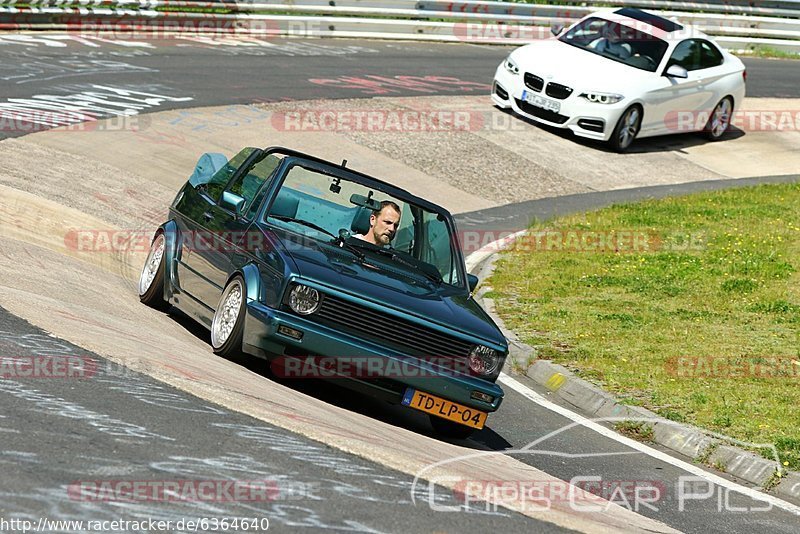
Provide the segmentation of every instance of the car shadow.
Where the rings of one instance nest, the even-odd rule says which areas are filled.
[[[635,140],[625,154],[632,154],[679,151],[690,147],[713,143],[722,143],[743,137],[747,133],[731,124],[726,132],[718,141],[710,141],[703,132],[696,132],[649,137]],[[548,132],[563,139],[607,153],[618,154],[607,143],[578,136],[568,129],[554,127],[534,121],[526,117],[521,116],[510,110],[502,110],[517,119]]]
[[[241,354],[227,359],[266,379],[290,388],[298,392],[346,410],[356,413],[442,441],[477,450],[490,451],[500,451],[512,448],[512,444],[504,438],[488,425],[465,440],[451,439],[440,436],[433,429],[426,414],[398,405],[394,405],[336,384],[336,380],[308,379],[289,379],[277,376],[272,371],[269,361],[246,354]],[[171,307],[167,314],[171,319],[208,345],[209,353],[212,349],[209,330],[175,307]]]

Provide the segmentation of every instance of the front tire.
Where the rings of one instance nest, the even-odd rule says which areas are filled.
[[[213,317],[211,328],[211,342],[213,350],[216,354],[227,358],[240,356],[241,352],[245,314],[245,304],[246,296],[244,279],[240,275],[236,275],[229,282],[223,291]]]
[[[469,438],[474,433],[475,429],[464,425],[462,425],[430,414],[430,423],[437,434],[447,438],[463,440]]]
[[[159,232],[154,238],[149,251],[148,256],[141,273],[138,286],[138,290],[140,301],[146,305],[163,311],[169,307],[169,303],[164,299],[165,267],[164,254],[166,250],[166,240],[163,232]]]
[[[638,134],[641,126],[642,118],[642,109],[638,106],[630,106],[621,116],[616,125],[609,141],[610,146],[617,152],[622,153],[628,149]]]
[[[714,141],[720,140],[729,128],[733,107],[732,99],[726,96],[718,103],[712,112],[704,129],[706,135],[709,140]]]

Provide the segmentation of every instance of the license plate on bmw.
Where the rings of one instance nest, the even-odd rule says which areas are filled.
[[[447,400],[431,394],[408,388],[403,396],[402,405],[477,429],[482,429],[485,423],[487,417],[487,413]]]
[[[522,95],[522,99],[532,105],[557,113],[560,111],[560,102],[531,93],[527,91],[523,91]]]

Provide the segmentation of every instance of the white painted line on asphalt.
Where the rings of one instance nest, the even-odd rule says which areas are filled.
[[[622,435],[613,430],[599,424],[586,417],[548,400],[544,397],[508,375],[501,373],[498,381],[519,393],[528,399],[546,409],[559,414],[577,423],[606,437],[643,453],[653,458],[671,465],[719,486],[800,516],[800,507],[754,489],[745,487],[706,471],[696,466],[650,447],[642,443]]]

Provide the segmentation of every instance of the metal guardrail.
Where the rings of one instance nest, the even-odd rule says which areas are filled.
[[[0,0],[0,30],[28,30],[45,29],[94,32],[103,30],[136,32],[181,31],[334,37],[355,37],[486,43],[519,44],[550,36],[549,26],[555,23],[568,25],[609,2],[601,0],[584,0],[578,5],[572,2],[562,5],[470,0],[450,2],[443,0],[279,0],[227,1],[159,0]],[[705,0],[701,3],[659,0],[626,0],[615,5],[648,8],[670,18],[675,18],[713,36],[723,46],[737,50],[763,46],[800,53],[800,0]]]

